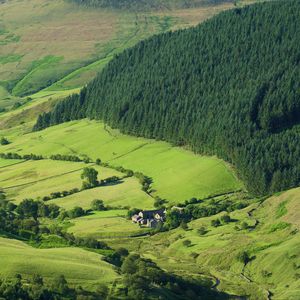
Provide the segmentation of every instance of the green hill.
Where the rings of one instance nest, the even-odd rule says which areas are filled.
[[[224,162],[216,157],[200,156],[196,155],[191,152],[178,147],[173,147],[168,143],[120,134],[118,130],[113,130],[99,122],[82,120],[49,128],[41,132],[36,132],[19,135],[20,128],[16,127],[3,132],[12,143],[1,147],[0,152],[16,152],[20,154],[33,153],[47,157],[54,154],[78,155],[82,157],[91,157],[94,161],[99,158],[113,166],[121,166],[131,170],[141,172],[153,179],[151,196],[159,196],[173,203],[182,203],[186,200],[195,197],[202,199],[211,196],[239,191],[243,188],[243,184],[236,177],[232,169]],[[109,204],[143,208],[151,208],[154,200],[141,191],[137,183],[131,179],[127,179],[124,183],[120,185],[90,190],[58,200],[63,207],[78,206],[88,207],[93,199],[100,197]],[[82,164],[45,161],[29,162],[3,169],[0,173],[0,186],[7,187],[53,176],[65,172],[83,168]],[[62,190],[81,186],[80,177],[80,171],[61,177],[55,178],[10,190],[8,195],[10,199],[19,201],[26,197],[33,197],[44,196],[56,190],[57,185]],[[117,175],[110,170],[100,170],[100,177],[105,177]]]
[[[234,5],[228,2],[221,3],[216,2],[208,7],[202,5],[186,11],[183,7],[173,10],[158,9],[150,12],[136,11],[135,9],[119,10],[112,5],[98,9],[77,4],[73,1],[61,0],[50,1],[46,0],[11,0],[9,1],[0,1],[1,16],[0,21],[0,112],[4,109],[8,110],[12,108],[15,102],[25,102],[15,96],[28,95],[45,88],[53,90],[63,90],[81,87],[94,78],[111,59],[114,55],[135,44],[139,41],[156,34],[177,28],[187,27],[198,23],[222,10],[230,8]]]
[[[1,266],[0,274],[1,278],[11,277],[19,273],[27,276],[31,276],[34,274],[39,274],[48,279],[52,278],[54,274],[64,274],[71,284],[79,284],[85,287],[92,288],[96,286],[100,283],[106,283],[113,282],[118,276],[118,275],[110,264],[101,261],[101,255],[80,249],[71,247],[67,248],[38,249],[31,247],[20,241],[3,238],[0,237],[0,244]]]
[[[41,115],[34,129],[38,130],[54,124],[85,117],[101,119],[125,133],[170,141],[174,144],[187,146],[196,152],[211,154],[215,154],[236,165],[240,176],[246,183],[249,190],[257,194],[264,194],[296,186],[300,183],[299,138],[300,107],[299,102],[299,49],[300,33],[298,23],[300,12],[300,1],[275,1],[236,9],[225,12],[195,28],[159,35],[143,42],[117,56],[92,83],[82,90],[80,96],[76,95],[57,105],[53,112]]]

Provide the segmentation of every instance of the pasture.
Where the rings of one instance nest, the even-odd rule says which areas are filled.
[[[32,198],[36,199],[48,196],[53,192],[60,192],[76,188],[80,189],[82,184],[81,174],[84,167],[92,166],[99,172],[98,177],[99,180],[104,179],[108,177],[122,175],[122,174],[111,169],[105,168],[91,164],[48,160],[41,160],[39,161],[25,161],[22,163],[10,165],[4,168],[0,169],[0,186],[6,193],[9,199],[14,201],[17,203],[26,198]]]
[[[86,237],[90,237],[98,239],[105,238],[123,238],[144,233],[150,230],[146,228],[139,228],[138,224],[134,224],[126,218],[127,210],[109,210],[111,211],[97,212],[90,215],[71,220],[71,224],[74,225],[68,228],[68,232],[72,232],[75,236]]]
[[[95,288],[100,283],[112,283],[118,276],[111,265],[101,260],[101,255],[78,248],[63,248],[41,249],[33,248],[20,241],[4,238],[0,238],[0,253],[1,265],[0,274],[1,278],[13,277],[16,274],[21,274],[26,277],[36,274],[42,275],[47,281],[56,276],[63,274],[72,285],[76,284],[91,289]]]
[[[236,177],[232,168],[223,161],[216,158],[197,155],[185,149],[174,147],[167,143],[124,135],[105,126],[101,122],[83,120],[52,127],[40,132],[35,132],[19,136],[11,136],[12,144],[0,147],[2,152],[32,153],[45,155],[58,154],[73,154],[81,156],[86,155],[94,159],[98,158],[114,166],[120,166],[141,172],[153,179],[152,192],[153,196],[158,195],[172,203],[182,202],[193,197],[202,198],[230,192],[234,192],[243,188],[242,184]]]
[[[149,209],[153,208],[154,201],[151,197],[141,190],[141,186],[136,178],[125,178],[120,183],[113,185],[108,185],[95,188],[87,190],[59,199],[49,201],[49,203],[53,203],[68,210],[76,206],[79,206],[85,209],[89,209],[91,206],[91,202],[95,199],[99,199],[103,200],[105,205],[116,207],[120,206],[122,207],[126,206],[127,207],[145,209]]]

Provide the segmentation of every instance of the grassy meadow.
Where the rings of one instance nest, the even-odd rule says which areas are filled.
[[[167,143],[150,140],[123,135],[116,131],[104,126],[101,122],[84,120],[76,122],[72,122],[53,127],[40,132],[29,133],[22,136],[11,136],[12,144],[1,147],[1,152],[33,153],[46,155],[57,154],[69,154],[82,156],[86,155],[94,159],[98,158],[114,166],[120,166],[137,171],[142,172],[153,179],[152,194],[168,200],[172,203],[182,202],[193,197],[204,198],[220,194],[237,191],[243,188],[242,184],[236,177],[230,166],[215,157],[207,157],[196,155],[189,151],[174,147]]]
[[[85,209],[89,209],[91,206],[91,202],[95,199],[100,199],[104,201],[105,205],[116,207],[120,206],[123,207],[125,206],[133,208],[135,207],[139,208],[148,209],[152,209],[154,202],[153,198],[146,193],[141,190],[141,186],[136,178],[126,178],[119,183],[115,185],[109,185],[83,191],[79,193],[68,196],[60,199],[50,200],[49,203],[54,203],[59,206],[66,209],[71,209],[76,206],[79,206]]]
[[[126,218],[127,210],[109,210],[111,211],[97,212],[91,215],[85,216],[71,221],[72,226],[68,227],[68,231],[75,234],[77,236],[86,237],[90,237],[98,239],[103,238],[125,238],[131,236],[145,233],[150,230],[145,228],[140,228],[135,224]]]
[[[25,276],[30,276],[34,274],[41,274],[47,280],[56,275],[64,274],[68,281],[72,284],[78,284],[91,289],[95,288],[100,283],[111,283],[119,276],[111,265],[101,260],[101,255],[77,248],[66,248],[36,249],[20,241],[4,238],[0,238],[0,253],[1,263],[0,276],[3,278],[13,276],[16,274],[22,274]]]
[[[48,196],[53,192],[60,192],[76,188],[80,189],[82,184],[81,175],[83,168],[93,166],[99,173],[98,178],[99,180],[114,176],[122,176],[122,174],[111,169],[105,168],[91,164],[45,160],[38,161],[27,161],[0,169],[0,185],[10,199],[18,203],[25,198],[32,198],[36,199]],[[79,200],[81,195],[79,195]]]

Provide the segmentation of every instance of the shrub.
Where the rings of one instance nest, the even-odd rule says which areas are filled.
[[[11,143],[4,137],[2,137],[0,141],[1,146],[2,145],[7,145]]]
[[[104,205],[103,200],[95,199],[91,202],[91,209],[95,211],[101,211],[106,210],[106,207]]]
[[[243,251],[239,253],[238,252],[237,259],[237,260],[241,262],[246,265],[250,260],[250,257],[247,251]]]
[[[186,247],[190,247],[192,243],[188,238],[187,240],[185,240],[183,241],[183,245]]]
[[[207,232],[206,228],[203,226],[201,226],[197,231],[198,235],[200,235],[201,236],[206,234]]]
[[[223,223],[227,223],[231,222],[231,219],[229,215],[222,215],[224,216],[220,216],[222,217],[220,218]]]
[[[214,228],[215,227],[221,226],[221,223],[219,219],[213,219],[215,220],[211,220],[211,224]]]

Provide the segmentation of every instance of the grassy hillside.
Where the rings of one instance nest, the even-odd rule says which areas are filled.
[[[180,9],[170,11],[160,10],[150,13],[138,13],[134,10],[122,11],[115,10],[111,7],[106,9],[96,9],[78,5],[70,1],[58,0],[54,1],[44,0],[21,1],[13,0],[1,3],[0,36],[0,108],[10,109],[15,102],[23,102],[15,95],[27,95],[47,87],[51,90],[71,89],[81,87],[88,82],[112,59],[114,55],[142,40],[154,34],[176,28],[186,27],[202,21],[222,10],[232,7],[230,3],[215,3],[209,8],[201,6],[190,10]]]
[[[40,116],[34,128],[38,130],[67,121],[88,118],[101,120],[124,133],[169,141],[176,145],[186,145],[197,153],[215,154],[234,164],[250,192],[261,195],[271,193],[300,185],[299,142],[299,84],[297,80],[300,70],[298,62],[300,33],[296,25],[300,14],[300,5],[298,1],[271,1],[225,12],[192,29],[162,34],[142,42],[113,59],[105,69],[77,96],[73,96],[57,104],[53,111]]]
[[[71,227],[67,230],[73,233],[77,236],[88,237],[92,237],[97,239],[104,238],[122,238],[132,236],[149,232],[149,228],[140,228],[135,224],[126,218],[127,210],[111,210],[113,211],[99,212],[92,215],[79,218],[71,222]]]
[[[121,206],[122,207],[126,206],[131,208],[136,207],[146,209],[153,209],[154,199],[141,190],[141,186],[136,178],[127,178],[122,180],[122,182],[116,185],[106,186],[84,191],[79,193],[68,196],[62,199],[58,199],[52,200],[48,203],[53,203],[62,207],[66,209],[71,209],[76,206],[79,206],[85,209],[89,209],[91,206],[91,202],[95,199],[102,199],[106,205],[109,205],[115,207]],[[28,188],[29,195],[31,192],[31,188]],[[48,182],[47,187],[48,189]]]
[[[125,289],[135,287],[138,293],[132,299],[143,298],[143,289],[149,278],[145,277],[148,266],[135,257],[138,274],[128,275],[118,268],[117,254],[120,246],[154,261],[161,268],[158,274],[151,269],[149,277],[155,277],[165,271],[163,282],[167,277],[168,285],[162,286],[156,282],[148,289],[145,298],[166,300],[207,299],[294,300],[300,298],[300,241],[299,188],[276,194],[270,198],[252,199],[237,176],[235,168],[215,156],[196,155],[187,147],[180,147],[166,142],[123,134],[100,121],[83,119],[51,127],[38,132],[30,132],[39,113],[50,111],[63,98],[76,92],[112,59],[115,54],[153,33],[192,25],[234,5],[230,3],[204,5],[202,0],[192,2],[202,4],[192,8],[182,8],[183,1],[154,0],[153,3],[170,4],[171,11],[165,7],[138,14],[122,10],[107,8],[91,8],[61,0],[9,0],[4,4],[0,1],[0,137],[5,136],[11,144],[4,146],[0,145],[0,153],[14,152],[21,154],[33,153],[44,156],[43,160],[0,159],[0,299],[4,285],[17,274],[22,274],[23,287],[30,288],[33,275],[40,274],[49,288],[58,275],[64,274],[70,284],[83,292],[78,298],[99,299],[99,295],[93,297],[82,290],[106,292],[114,299],[129,299]],[[210,218],[199,215],[190,219],[186,226],[184,221],[176,228],[147,235],[149,229],[133,223],[127,218],[128,208],[154,209],[155,195],[168,200],[167,206],[184,202],[194,197],[198,198],[197,203],[185,205],[185,216],[188,210],[209,212]],[[118,182],[85,190],[63,197],[42,201],[43,197],[83,186],[81,176],[83,167],[94,167],[99,173],[99,179],[115,176],[123,177],[124,173],[114,170],[118,166],[141,172],[154,180],[146,193],[137,177],[123,178]],[[100,166],[90,163],[49,160],[51,154],[77,155],[81,158],[101,159],[104,164]],[[39,200],[39,217],[25,216],[19,209],[24,198]],[[93,199],[101,199],[107,207],[102,211],[90,210]],[[44,87],[48,88],[28,97],[12,96],[10,92],[21,94]],[[79,206],[85,210],[81,216],[71,215],[70,211]],[[41,215],[51,208],[60,212],[55,215]],[[16,209],[4,200],[5,195],[7,200],[19,205]],[[256,1],[237,1],[237,6]],[[181,283],[189,283],[188,288],[182,289]],[[21,103],[11,109],[12,103]],[[220,218],[219,227],[215,221]],[[3,106],[7,112],[1,112]]]
[[[19,202],[25,198],[37,198],[50,195],[52,192],[70,190],[74,188],[80,189],[82,184],[81,174],[84,167],[91,166],[93,165],[91,164],[64,162],[49,160],[43,160],[34,162],[30,161],[17,164],[0,169],[0,183],[1,187],[7,194],[10,199],[14,201]],[[97,166],[93,166],[99,173],[99,180],[114,176],[123,175],[113,170]],[[87,203],[89,208],[90,203],[94,198]],[[138,184],[136,188],[138,190]]]
[[[134,251],[138,251],[147,257],[155,260],[162,267],[179,274],[191,276],[207,276],[218,283],[216,289],[237,295],[247,295],[247,299],[269,299],[271,294],[271,299],[298,299],[300,295],[299,267],[300,263],[299,250],[300,243],[299,230],[299,199],[300,189],[298,188],[272,197],[262,202],[258,202],[243,210],[230,213],[232,221],[217,227],[211,226],[211,221],[221,217],[224,213],[212,217],[199,219],[191,222],[188,230],[178,229],[148,238],[113,240],[106,240],[112,245],[120,244]],[[249,254],[250,260],[245,266],[238,258],[244,250]],[[197,232],[200,227],[205,228],[205,233],[201,235]],[[182,243],[186,240],[190,240],[192,245],[186,246]],[[249,226],[245,229],[242,225],[245,221]]]
[[[94,289],[99,283],[112,283],[118,276],[118,275],[110,264],[101,261],[101,255],[76,248],[39,249],[33,248],[20,241],[12,240],[13,239],[0,238],[0,247],[1,267],[0,274],[1,278],[11,277],[18,273],[27,276],[31,276],[34,274],[41,274],[46,280],[50,280],[54,274],[64,274],[70,283],[77,286],[79,284],[85,287]]]
[[[242,183],[238,181],[230,167],[220,160],[213,157],[198,156],[189,151],[179,148],[174,148],[168,143],[122,135],[117,131],[104,126],[102,122],[83,120],[78,122],[73,122],[48,129],[42,132],[38,132],[22,135],[15,135],[19,128],[2,133],[13,142],[9,145],[0,147],[1,152],[35,153],[45,155],[58,154],[67,154],[86,155],[94,159],[98,158],[114,166],[122,166],[126,168],[142,172],[153,179],[152,194],[165,198],[172,203],[182,202],[193,197],[201,198],[236,191],[242,189]],[[137,196],[130,201],[130,207],[134,202]],[[143,201],[138,200],[136,206],[140,205]],[[109,192],[104,198],[110,199]],[[145,206],[149,207],[148,200]],[[115,201],[119,202],[117,197]],[[43,184],[45,188],[47,184]]]

